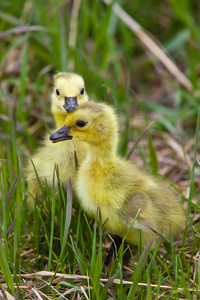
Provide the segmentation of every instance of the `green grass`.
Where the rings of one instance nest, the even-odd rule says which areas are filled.
[[[177,83],[162,66],[150,58],[137,38],[103,1],[82,1],[77,21],[76,46],[69,45],[69,36],[73,34],[71,23],[71,1],[26,1],[18,0],[13,3],[9,1],[2,1],[0,15],[0,31],[5,36],[1,38],[0,65],[0,176],[1,180],[0,201],[0,288],[19,299],[40,299],[37,293],[44,299],[110,299],[198,299],[200,292],[200,265],[199,261],[200,229],[199,215],[200,211],[199,181],[200,167],[196,160],[199,156],[199,126],[200,122],[199,105],[199,65],[200,51],[189,41],[192,40],[200,45],[200,7],[197,1],[190,0],[148,1],[119,1],[120,6],[149,32],[166,48],[176,64],[189,79],[193,87],[193,91],[187,91]],[[143,168],[156,175],[163,167],[170,167],[170,163],[166,162],[163,150],[167,151],[174,164],[166,179],[172,184],[177,181],[176,189],[182,197],[186,208],[187,222],[183,235],[176,240],[172,238],[165,248],[157,248],[151,253],[148,246],[143,252],[139,242],[137,250],[129,247],[126,251],[130,251],[131,261],[127,269],[122,263],[123,246],[108,271],[103,265],[107,251],[108,239],[100,220],[99,211],[95,220],[89,219],[74,203],[70,184],[64,188],[59,184],[58,193],[54,194],[55,185],[44,187],[42,202],[36,202],[34,213],[30,215],[26,207],[25,197],[27,190],[24,178],[23,164],[37,149],[44,134],[53,128],[53,119],[51,115],[49,94],[52,86],[52,75],[58,71],[74,71],[83,75],[90,98],[114,104],[120,116],[121,141],[119,151],[124,156],[150,123],[155,120],[148,132],[139,143],[131,156],[136,162],[142,161]],[[169,146],[166,133],[183,148],[183,152],[178,154]],[[20,30],[16,27],[23,27],[20,34],[5,32],[10,29]],[[54,175],[59,178],[59,170],[55,170]],[[40,271],[46,272],[43,277],[39,276]],[[58,273],[62,273],[63,277],[58,277]]]

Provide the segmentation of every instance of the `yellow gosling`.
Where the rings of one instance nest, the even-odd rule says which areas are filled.
[[[73,73],[60,72],[54,76],[54,86],[53,91],[51,97],[51,109],[54,119],[56,123],[56,127],[59,128],[63,126],[66,116],[66,111],[71,111],[77,108],[77,103],[79,105],[89,100],[85,89],[83,78],[80,75]]]
[[[74,151],[76,151],[78,163],[79,163],[85,158],[87,145],[82,142],[73,140],[68,143],[63,142],[58,144],[52,144],[49,140],[48,135],[46,135],[45,139],[38,150],[31,158],[36,168],[40,181],[44,185],[46,179],[49,186],[51,187],[52,183],[54,167],[57,163],[59,170],[59,177],[63,185],[67,186],[69,177],[72,177],[72,183],[75,175],[75,164]],[[76,109],[78,105],[88,101],[88,97],[85,90],[83,78],[77,74],[71,73],[59,73],[54,76],[54,86],[51,98],[52,105],[51,109],[56,123],[57,128],[58,128],[64,125],[64,121],[68,112]],[[29,159],[25,168],[25,175],[29,192],[35,197],[41,198],[41,189],[40,189],[33,165]],[[34,205],[34,201],[31,196],[27,196],[27,204],[30,211],[33,211]]]
[[[127,236],[127,241],[134,244],[138,243],[138,230],[141,229],[142,243],[143,247],[150,242],[155,234],[151,228],[169,238],[170,234],[170,226],[173,236],[177,235],[183,227],[185,222],[185,216],[181,202],[170,189],[166,188],[157,178],[147,174],[138,168],[133,162],[124,160],[117,155],[118,139],[118,127],[117,116],[112,108],[104,104],[96,103],[90,101],[83,104],[75,111],[68,114],[65,122],[65,126],[50,136],[50,138],[54,143],[65,140],[84,141],[89,145],[86,158],[79,167],[76,180],[75,189],[82,208],[88,215],[94,218],[96,214],[98,204],[101,211],[102,221],[107,229],[112,233],[122,237],[127,229],[131,224],[140,209],[140,212],[138,217]],[[158,240],[155,239],[153,245],[154,248]]]

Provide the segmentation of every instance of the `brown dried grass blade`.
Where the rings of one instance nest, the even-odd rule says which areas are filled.
[[[190,81],[179,69],[176,65],[167,55],[150,36],[139,24],[116,3],[115,3],[112,8],[114,12],[135,34],[142,43],[157,59],[161,61],[170,74],[174,76],[177,82],[182,86],[189,91],[193,90],[192,89],[192,85]],[[111,2],[107,0],[103,0],[107,5]],[[156,41],[155,37],[154,38]]]

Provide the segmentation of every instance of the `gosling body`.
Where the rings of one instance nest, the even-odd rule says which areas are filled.
[[[75,151],[78,163],[82,162],[86,155],[87,145],[80,141],[75,141],[73,140],[68,143],[62,142],[58,144],[53,144],[49,141],[48,134],[46,136],[37,152],[31,157],[42,185],[45,185],[45,179],[50,188],[52,185],[53,175],[55,164],[58,165],[60,182],[67,187],[69,176],[72,180],[72,185],[74,182],[74,178],[76,170]],[[54,85],[51,97],[51,110],[54,117],[56,128],[63,126],[67,113],[67,109],[76,109],[79,104],[80,105],[89,100],[85,90],[83,78],[75,73],[59,73],[54,76]],[[34,197],[27,195],[27,204],[30,211],[32,211],[34,207],[34,198],[41,198],[42,194],[33,165],[29,159],[25,168],[25,174],[29,193]],[[71,103],[67,102],[70,106],[67,106],[66,101],[71,100],[76,100],[77,106],[71,108]]]
[[[177,235],[183,227],[185,222],[185,216],[182,205],[179,200],[172,191],[164,186],[162,182],[140,170],[133,162],[124,160],[117,155],[118,137],[118,126],[116,114],[112,108],[103,104],[98,104],[91,101],[84,104],[66,117],[65,126],[59,132],[63,139],[72,139],[86,142],[89,146],[86,158],[81,164],[77,174],[75,189],[82,208],[88,215],[95,218],[96,214],[97,206],[99,206],[101,211],[102,222],[105,223],[105,228],[114,234],[123,237],[127,229],[132,223],[138,212],[139,214],[127,236],[127,241],[134,244],[138,243],[138,230],[141,229],[142,243],[143,247],[152,240],[155,234],[151,228],[169,238],[171,229],[173,235]],[[55,132],[50,138],[55,142],[59,142],[59,136]],[[155,239],[152,246],[156,245],[157,240]]]

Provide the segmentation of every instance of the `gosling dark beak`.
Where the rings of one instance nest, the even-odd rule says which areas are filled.
[[[51,135],[49,138],[53,143],[55,143],[66,140],[69,140],[73,138],[72,136],[68,135],[68,130],[69,132],[70,127],[63,126],[63,127],[52,134]]]
[[[77,97],[65,97],[65,105],[63,106],[66,110],[67,112],[71,112],[75,110],[75,108],[76,110],[78,106]]]

